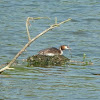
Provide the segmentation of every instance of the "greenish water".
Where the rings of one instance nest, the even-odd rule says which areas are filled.
[[[31,21],[31,27],[29,28],[32,38],[47,28],[54,23],[54,18],[57,17],[59,22],[66,20],[68,18],[72,18],[72,20],[62,25],[61,26],[50,31],[35,41],[19,58],[19,62],[24,59],[37,53],[39,50],[50,47],[58,47],[63,44],[69,45],[72,49],[72,58],[68,51],[64,51],[64,55],[69,58],[73,60],[82,61],[83,59],[83,55],[85,52],[88,61],[90,60],[95,64],[86,66],[74,65],[67,65],[63,67],[62,66],[40,67],[28,67],[23,63],[14,66],[15,70],[7,70],[2,74],[0,76],[0,99],[3,100],[41,100],[39,99],[46,100],[100,100],[100,75],[93,75],[96,74],[100,74],[100,0],[83,0],[85,1],[79,0],[29,0],[31,1],[23,0],[1,0],[0,3],[0,65],[10,61],[22,48],[28,41],[25,24],[27,17],[50,17],[50,20],[46,19],[42,19],[34,22],[33,24]]]

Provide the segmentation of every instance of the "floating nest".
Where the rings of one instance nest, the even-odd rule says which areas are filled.
[[[37,67],[46,66],[50,66],[48,65],[53,66],[60,66],[64,65],[69,61],[71,60],[66,57],[62,55],[52,56],[38,55],[34,55],[32,56],[27,58],[28,66],[39,66]]]

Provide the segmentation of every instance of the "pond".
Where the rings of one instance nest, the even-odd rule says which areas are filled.
[[[0,75],[0,100],[57,100],[100,100],[100,0],[83,0],[85,1],[79,0],[29,0],[31,1],[23,0],[1,0],[0,3],[0,65],[8,62],[12,60],[15,55],[21,50],[28,41],[26,30],[26,25],[25,27],[27,17],[48,17],[51,19],[42,19],[31,22],[31,26],[29,28],[30,33],[32,38],[39,34],[51,25],[55,23],[55,17],[57,17],[58,23],[72,17],[72,20],[48,32],[39,38],[29,46],[25,52],[18,58],[18,64],[14,66],[15,70],[7,70]],[[27,66],[27,64],[21,61],[35,54],[42,49],[50,47],[55,47],[59,48],[60,45],[70,45],[71,49],[72,56],[68,50],[64,51],[64,56],[68,57],[69,59],[79,61],[83,61],[83,54],[86,54],[86,61],[89,61],[93,62],[93,65],[87,65],[83,66],[79,64],[67,65],[62,66],[36,67]]]

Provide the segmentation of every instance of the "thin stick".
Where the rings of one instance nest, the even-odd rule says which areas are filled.
[[[49,19],[48,17],[35,17],[37,18],[32,17],[28,17],[26,21],[26,27],[28,38],[29,42],[31,39],[28,27],[29,26],[31,25],[29,21],[30,20],[35,20],[47,18],[46,19],[48,18]]]
[[[69,52],[71,56],[72,59],[72,54],[70,49],[69,48]]]
[[[28,34],[29,38],[29,42],[20,50],[17,54],[11,61],[7,66],[1,69],[0,68],[0,73],[7,69],[11,69],[9,68],[16,60],[25,50],[30,44],[42,35],[56,27],[57,27],[62,24],[72,19],[68,19],[58,24],[51,25],[51,26],[36,36],[35,38],[31,39],[29,33]],[[28,20],[29,20],[29,19],[28,18]],[[29,31],[28,30],[28,32],[29,32]]]
[[[57,24],[57,17],[55,17],[55,24]]]

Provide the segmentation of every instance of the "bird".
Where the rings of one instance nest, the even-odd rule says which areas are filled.
[[[39,51],[38,54],[39,55],[52,56],[59,55],[63,55],[63,50],[70,49],[70,47],[65,45],[61,45],[59,49],[58,49],[54,47],[44,49]]]

